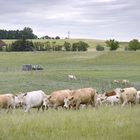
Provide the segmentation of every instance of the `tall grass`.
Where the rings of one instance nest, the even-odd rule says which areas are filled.
[[[4,114],[6,113],[1,114],[0,123],[1,128],[0,135],[0,140],[12,140],[16,139],[23,140],[27,139],[28,140],[48,139],[53,140],[78,140],[85,139],[94,140],[92,139],[99,140],[106,140],[104,139],[110,140],[114,139],[115,140],[121,140],[125,139],[130,140],[139,140],[140,136],[139,130],[140,124],[139,113],[140,115],[139,105],[131,108],[129,106],[122,108],[119,106],[113,107],[107,106],[109,107],[101,107],[97,109],[90,108],[86,109],[82,109],[78,111],[70,110],[65,110],[59,109],[58,111],[54,110],[50,110],[43,112],[41,111],[37,113],[36,110],[32,109],[30,114],[26,114],[21,110],[16,110],[16,112],[12,114]]]

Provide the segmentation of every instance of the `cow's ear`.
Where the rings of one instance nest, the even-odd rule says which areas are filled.
[[[123,92],[126,90],[122,89],[119,91]]]
[[[71,100],[75,98],[73,96],[68,99]]]
[[[26,93],[22,96],[26,96],[28,94]]]
[[[49,96],[46,98],[50,99],[51,97],[51,95],[47,95]]]

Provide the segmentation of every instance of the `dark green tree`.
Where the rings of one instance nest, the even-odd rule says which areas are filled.
[[[70,47],[72,47],[71,44],[71,43],[65,41],[63,46],[65,47],[63,48],[67,51],[71,51],[72,48]]]
[[[33,41],[28,41],[25,39],[21,39],[19,40],[18,40],[14,42],[10,45],[10,50],[13,51],[33,51],[34,50],[34,46],[32,42]]]
[[[111,51],[113,50],[117,50],[119,47],[119,42],[114,40],[115,39],[112,39],[108,40],[105,42],[107,47],[109,47]]]
[[[128,50],[132,50],[136,51],[136,50],[140,49],[140,42],[136,39],[134,39],[130,41],[128,46]]]

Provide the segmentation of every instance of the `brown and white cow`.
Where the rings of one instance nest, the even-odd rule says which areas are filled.
[[[12,94],[3,94],[1,95],[0,96],[0,109],[7,109],[7,112],[9,112],[10,108],[14,109],[15,107],[15,96]]]
[[[95,106],[96,104],[96,100],[97,96],[96,94],[96,90],[92,88],[81,88],[83,89],[78,89],[73,91],[67,98],[65,98],[64,102],[65,102],[64,106],[65,108],[69,108],[71,106],[76,108],[74,109],[79,109],[80,105],[82,104]]]
[[[43,106],[47,107],[45,108],[51,107],[56,109],[60,106],[63,107],[64,103],[64,99],[70,95],[70,93],[71,93],[74,91],[67,89],[63,90],[61,90],[52,92],[51,94],[46,96],[43,101]]]

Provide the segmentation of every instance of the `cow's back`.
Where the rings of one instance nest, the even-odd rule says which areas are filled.
[[[48,100],[53,104],[60,104],[58,105],[64,104],[64,99],[69,96],[72,91],[73,90],[66,89],[68,90],[63,90],[55,91],[52,93],[51,94],[51,98]]]

